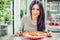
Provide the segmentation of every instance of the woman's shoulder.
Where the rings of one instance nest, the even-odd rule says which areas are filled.
[[[26,20],[30,18],[30,16],[26,15],[25,14],[22,18],[22,20]]]

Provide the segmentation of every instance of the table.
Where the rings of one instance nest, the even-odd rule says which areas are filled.
[[[49,40],[60,40],[60,33],[51,33],[54,35],[51,37],[47,39]],[[15,39],[16,40],[18,40],[16,38],[16,36],[18,39],[19,40],[22,40],[23,37],[17,37],[18,36],[12,35],[6,40],[14,40],[15,37]],[[45,38],[45,40],[46,40],[46,39]]]

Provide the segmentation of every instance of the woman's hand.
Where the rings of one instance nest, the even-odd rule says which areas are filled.
[[[16,36],[22,36],[22,32],[16,32]]]
[[[52,32],[48,32],[47,35],[48,37],[52,37]]]

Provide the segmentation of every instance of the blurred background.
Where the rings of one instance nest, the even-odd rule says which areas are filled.
[[[6,40],[9,36],[15,34],[18,30],[19,29],[22,17],[26,15],[30,15],[29,9],[30,3],[34,0],[0,0],[0,40]],[[50,30],[51,31],[56,32],[60,32],[60,0],[37,0],[41,2],[42,2],[44,8],[45,14],[45,21],[46,31]],[[4,38],[5,38],[6,39],[4,39]]]

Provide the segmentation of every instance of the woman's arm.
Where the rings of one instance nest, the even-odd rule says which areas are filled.
[[[17,37],[18,36],[22,35],[22,34],[24,31],[24,18],[21,19],[19,30],[16,32]]]
[[[17,36],[21,36],[24,30],[22,22],[20,23],[20,27],[19,27],[17,32],[16,33]]]

